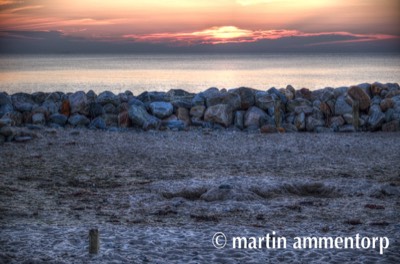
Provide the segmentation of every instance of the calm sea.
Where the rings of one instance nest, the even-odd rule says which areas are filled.
[[[71,92],[79,90],[87,91],[91,89],[98,93],[105,90],[109,90],[117,93],[130,90],[136,95],[146,90],[165,91],[174,88],[179,88],[194,92],[202,91],[210,87],[229,88],[244,86],[265,90],[271,87],[285,87],[290,84],[297,88],[305,87],[312,89],[346,86],[366,82],[400,82],[400,54],[282,54],[278,55],[265,54],[261,55],[17,55],[6,55],[0,56],[0,91],[5,91],[9,93],[44,91],[48,92],[55,91]]]

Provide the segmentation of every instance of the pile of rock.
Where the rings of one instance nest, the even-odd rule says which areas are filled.
[[[400,109],[400,88],[398,84],[366,83],[351,87],[329,88],[312,91],[305,88],[296,91],[291,85],[281,89],[271,88],[265,91],[244,87],[229,90],[212,88],[196,94],[177,89],[166,92],[145,92],[136,97],[129,91],[117,95],[108,91],[96,95],[94,91],[69,93],[56,92],[52,93],[37,92],[32,94],[18,93],[11,95],[0,92],[0,140],[12,140],[4,132],[7,127],[29,125],[57,127],[86,127],[96,129],[138,127],[144,129],[165,129],[182,130],[192,126],[199,126],[209,128],[232,128],[242,130],[259,130],[266,133],[284,131],[332,132],[375,131],[399,131]]]

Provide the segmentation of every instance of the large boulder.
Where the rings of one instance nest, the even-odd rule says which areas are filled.
[[[135,104],[131,105],[128,111],[129,118],[131,119],[133,125],[139,126],[140,127],[146,130],[149,129],[156,129],[158,128],[160,124],[160,120],[157,118],[149,114],[143,106],[139,106]]]
[[[65,125],[68,119],[69,118],[64,115],[57,113],[54,114],[52,114],[49,118],[49,122],[54,123],[58,125],[63,126]]]
[[[315,117],[310,116],[306,118],[306,129],[308,132],[312,132],[315,131],[316,127],[320,127],[324,126],[325,122],[324,120],[313,118]]]
[[[97,96],[97,97],[96,101],[100,104],[104,106],[104,105],[109,104],[113,104],[111,105],[117,106],[120,104],[120,100],[119,96],[109,91],[105,91],[101,93]]]
[[[262,91],[258,91],[256,92],[255,93],[255,105],[259,108],[265,111],[269,111],[267,110],[271,108],[273,109],[275,106],[275,101],[277,100],[277,96],[273,94],[270,94],[266,92]]]
[[[357,86],[351,86],[348,90],[348,95],[354,100],[358,101],[359,103],[359,109],[363,111],[368,109],[371,103],[371,99],[367,93],[364,90]]]
[[[32,115],[32,124],[40,125],[44,125],[46,123],[46,119],[44,114],[42,113],[36,113]]]
[[[98,103],[92,102],[94,103],[90,103],[88,107],[89,116],[92,120],[93,119],[106,113],[104,109],[100,103]]]
[[[298,131],[304,131],[306,127],[306,116],[304,112],[300,112],[302,113],[297,114],[295,119],[294,124],[296,127]]]
[[[10,96],[3,92],[1,92],[0,95],[0,119],[5,113],[9,112],[12,112],[14,110]]]
[[[268,90],[268,92],[269,94],[274,95],[284,104],[286,104],[288,100],[285,94],[282,93],[274,87],[273,87]]]
[[[206,106],[208,107],[213,106],[219,104],[225,104],[229,106],[234,111],[240,108],[241,106],[241,100],[239,95],[234,93],[226,92],[220,92],[218,93],[214,93],[207,97],[206,98]]]
[[[68,123],[75,127],[79,127],[88,125],[90,122],[90,120],[85,116],[78,114],[74,114],[68,118]]]
[[[68,99],[69,101],[71,114],[78,114],[87,115],[89,114],[88,107],[88,103],[86,94],[82,91],[79,91],[69,95]]]
[[[137,97],[137,99],[141,101],[147,105],[153,102],[155,102],[160,101],[165,102],[169,101],[169,96],[167,93],[163,92],[146,92],[148,91],[144,92]]]
[[[27,112],[31,111],[35,104],[35,103],[33,100],[32,95],[25,93],[16,93],[11,96],[12,104],[13,102],[14,109],[20,112]]]
[[[234,126],[242,130],[244,129],[244,119],[245,111],[236,111],[234,115]]]
[[[389,109],[394,107],[394,102],[392,98],[386,98],[384,99],[380,102],[380,106],[382,111],[385,112]]]
[[[18,126],[22,125],[23,121],[23,114],[17,111],[11,111],[13,112],[8,112],[5,114],[4,114],[2,118],[8,118],[12,121],[12,125],[14,126]],[[30,113],[29,111],[28,113]]]
[[[231,92],[237,94],[240,96],[241,107],[239,107],[243,110],[246,110],[253,106],[254,106],[255,102],[255,95],[254,97],[255,90],[251,88],[244,87],[240,87],[240,88],[233,89],[228,92]]]
[[[303,98],[296,98],[296,99],[288,101],[286,105],[288,113],[289,112],[294,112],[296,108],[296,107],[303,106],[307,106],[312,107],[312,103],[309,101]]]
[[[151,113],[155,116],[161,119],[165,118],[169,116],[173,113],[173,106],[171,103],[167,102],[153,102],[149,105]]]
[[[347,103],[345,96],[342,96],[338,97],[335,103],[335,115],[343,115],[348,113],[352,113],[352,106]]]
[[[394,120],[388,123],[383,124],[382,127],[382,131],[387,132],[395,132],[400,131],[400,124],[399,120]]]
[[[232,123],[233,118],[233,114],[232,110],[230,106],[226,104],[217,104],[219,105],[215,105],[208,107],[204,115],[204,120],[207,122],[212,122],[214,123],[223,125],[225,127],[229,127]]]
[[[369,111],[369,117],[367,121],[367,124],[370,131],[375,131],[380,129],[385,119],[385,115],[381,110],[379,105],[372,105]]]
[[[257,107],[253,106],[246,111],[244,118],[244,126],[247,127],[260,127],[262,121],[267,118],[268,115],[261,109]]]
[[[185,108],[190,109],[190,108],[192,105],[192,100],[194,97],[196,95],[185,91],[181,89],[172,89],[168,91],[167,94],[169,97],[170,102],[174,107],[175,108]]]
[[[89,128],[96,129],[106,129],[106,123],[102,117],[98,117],[94,119],[90,122],[89,127]]]

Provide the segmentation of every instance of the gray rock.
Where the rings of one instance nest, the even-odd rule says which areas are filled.
[[[35,103],[33,100],[31,95],[26,93],[16,93],[11,96],[11,98],[13,105],[14,109],[20,112],[27,112],[31,111],[35,104]]]
[[[60,102],[61,100],[61,96],[64,94],[60,92],[52,92],[54,93],[50,93],[46,98],[45,101]]]
[[[261,120],[263,120],[267,118],[267,114],[261,109],[257,107],[253,106],[254,107],[250,107],[246,112],[244,118],[244,126],[247,127],[253,126],[259,128],[261,124]]]
[[[273,94],[270,94],[266,92],[261,91],[257,91],[256,93],[255,91],[255,105],[259,108],[265,111],[268,111],[268,109],[274,109],[275,105],[275,101],[277,100],[277,96]]]
[[[8,113],[4,114],[2,118],[6,118],[11,119],[12,123],[10,124],[13,126],[18,126],[22,125],[23,121],[23,116],[20,112],[14,111],[10,112],[6,112]],[[28,112],[27,112],[28,114],[30,113]]]
[[[286,123],[282,124],[282,128],[286,131],[285,132],[291,133],[289,132],[297,132],[298,130],[296,126],[294,124],[290,123]]]
[[[89,114],[88,116],[92,119],[93,119],[106,113],[104,109],[100,103],[98,103],[92,102],[94,103],[90,103],[88,107]]]
[[[56,102],[51,100],[47,100],[42,104],[43,105],[41,106],[46,108],[48,113],[51,114],[53,114],[58,113],[60,108],[61,102]]]
[[[77,114],[88,115],[89,113],[87,96],[86,96],[85,92],[82,91],[78,91],[68,96],[68,99],[70,103],[70,108],[71,114]]]
[[[97,97],[96,93],[92,90],[90,90],[86,95],[87,99],[87,103],[90,104],[95,103],[97,98]]]
[[[234,93],[224,92],[220,92],[218,93],[213,93],[208,97],[206,97],[206,106],[208,107],[213,106],[219,104],[225,104],[231,107],[232,111],[238,110],[241,106],[241,100],[239,95]]]
[[[144,105],[154,102],[168,102],[169,100],[169,96],[167,93],[163,92],[148,92],[146,91],[139,95],[137,98],[138,99],[144,103],[146,104]]]
[[[298,130],[299,131],[304,131],[306,127],[306,116],[304,112],[300,112],[302,113],[297,114],[295,119],[294,124]]]
[[[312,107],[312,103],[309,101],[303,98],[296,98],[296,99],[288,101],[286,105],[287,111],[288,112],[294,112],[296,107],[303,106],[307,106]]]
[[[105,91],[101,93],[97,96],[97,97],[96,101],[100,104],[104,106],[104,105],[109,104],[113,104],[111,105],[117,106],[120,104],[120,100],[119,96],[109,91]]]
[[[314,131],[316,127],[324,126],[325,125],[325,121],[324,120],[316,119],[311,116],[308,116],[306,120],[306,129],[308,132],[312,132]]]
[[[184,130],[186,126],[184,122],[181,120],[169,120],[171,121],[163,122],[163,125],[171,130],[176,130],[181,131],[179,130]]]
[[[94,119],[90,122],[89,127],[89,128],[100,129],[106,129],[106,123],[102,117],[98,117]]]
[[[336,98],[341,97],[345,95],[347,92],[349,88],[347,87],[337,87],[339,88],[335,88],[333,92],[334,92],[335,99]]]
[[[244,128],[244,119],[245,111],[236,111],[234,115],[234,126],[240,129],[241,130],[245,129]]]
[[[341,96],[337,98],[335,105],[335,115],[343,115],[349,113],[351,114],[352,112],[352,106],[347,103],[345,97],[343,96]]]
[[[367,121],[367,124],[370,131],[375,131],[380,129],[385,119],[385,115],[381,110],[379,105],[372,105],[369,111],[369,117]]]
[[[105,113],[108,114],[118,114],[118,111],[115,105],[110,103],[108,103],[104,105],[103,108]]]
[[[332,117],[330,121],[330,128],[334,129],[336,132],[339,128],[339,127],[343,126],[345,123],[345,121],[342,116],[334,116],[336,117]]]
[[[349,124],[353,124],[353,115],[348,113],[346,114],[344,114],[343,117],[346,123]]]
[[[241,88],[232,89],[228,92],[231,92],[239,95],[240,96],[241,106],[240,108],[243,110],[246,110],[255,105],[255,95],[254,97],[255,90],[251,88],[243,87],[239,87]]]
[[[90,123],[89,119],[85,116],[78,114],[74,114],[68,118],[68,123],[75,127],[79,127],[88,125]]]
[[[181,89],[172,89],[168,91],[167,94],[169,96],[171,104],[175,107],[173,108],[180,108],[178,107],[190,109],[192,105],[192,99],[194,98],[195,94],[187,92]]]
[[[198,118],[202,118],[206,109],[207,108],[203,105],[195,105],[197,106],[193,106],[190,110],[190,116]]]
[[[157,118],[149,114],[144,107],[135,105],[131,105],[128,111],[129,118],[132,120],[132,124],[140,127],[146,130],[149,129],[156,129],[158,128],[160,124],[160,120]]]
[[[3,126],[5,127],[0,128],[0,135],[4,136],[6,138],[14,138],[14,137],[16,134],[16,129],[12,127],[8,126]]]
[[[49,119],[49,122],[60,125],[60,126],[64,126],[66,123],[68,119],[65,115],[60,114],[56,113],[57,114],[52,114]]]
[[[32,98],[35,103],[36,104],[41,105],[46,99],[48,95],[49,94],[47,94],[43,92],[36,92],[32,94]]]
[[[138,99],[134,97],[133,97],[129,99],[128,104],[130,106],[134,105],[139,106],[145,108],[145,104],[141,101]]]
[[[268,90],[268,92],[269,94],[277,96],[281,102],[281,103],[286,104],[288,100],[285,95],[285,94],[282,93],[274,87],[273,87]]]
[[[10,126],[12,125],[12,121],[11,119],[7,117],[4,117],[0,119],[0,128],[4,127],[5,126]]]
[[[204,119],[206,122],[210,122],[222,125],[225,127],[229,127],[232,123],[233,118],[233,114],[232,110],[230,106],[226,104],[217,104],[219,105],[214,105],[207,108],[204,115]]]
[[[32,117],[32,123],[38,125],[44,125],[46,122],[45,115],[42,113],[35,113]]]
[[[6,113],[8,112],[12,112],[14,110],[10,96],[9,96],[5,93],[4,92],[0,92],[0,118]]]
[[[154,102],[150,103],[150,109],[152,114],[157,117],[161,119],[165,118],[169,116],[173,113],[173,106],[171,103],[167,102]]]
[[[394,114],[395,114],[395,110],[393,109],[388,109],[385,113],[385,121],[383,122],[387,123],[393,120]]]

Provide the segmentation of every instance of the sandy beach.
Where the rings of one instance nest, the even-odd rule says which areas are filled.
[[[224,130],[194,129],[187,131],[142,131],[131,129],[115,132],[81,129],[58,129],[44,128],[35,132],[38,137],[25,143],[4,143],[0,149],[0,225],[0,263],[250,263],[274,263],[281,262],[304,263],[338,262],[366,263],[397,263],[400,259],[400,174],[399,133],[295,133],[265,134]],[[378,249],[293,249],[291,242],[286,249],[233,249],[229,238],[236,236],[263,236],[273,231],[289,239],[298,236],[348,236],[389,237],[390,245],[381,255]],[[100,231],[100,251],[98,255],[88,255],[88,230],[95,227]],[[211,242],[215,232],[224,232],[229,241],[224,249],[216,249]]]

